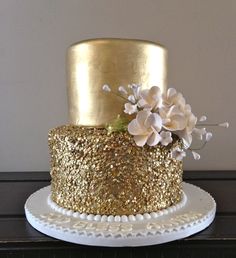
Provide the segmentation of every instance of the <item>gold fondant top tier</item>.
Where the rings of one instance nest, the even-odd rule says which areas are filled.
[[[123,106],[125,101],[112,94],[105,94],[102,90],[102,86],[107,83],[115,93],[120,85],[126,86],[133,83],[142,85],[142,89],[149,88],[154,85],[159,86],[164,92],[166,88],[166,79],[167,75],[166,68],[167,51],[160,45],[153,42],[140,40],[122,39],[95,39],[80,42],[71,46],[68,51],[68,95],[70,123],[75,125],[86,126],[102,127],[116,118],[118,114],[123,115]]]

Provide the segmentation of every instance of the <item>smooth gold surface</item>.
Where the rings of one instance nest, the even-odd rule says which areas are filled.
[[[68,51],[68,96],[70,124],[86,126],[103,126],[116,118],[118,114],[123,115],[123,110],[124,100],[110,94],[106,94],[101,89],[104,84],[109,84],[113,91],[117,91],[119,85],[126,86],[131,83],[142,84],[142,88],[148,88],[154,85],[158,86],[164,91],[166,88],[166,79],[167,75],[166,68],[167,51],[161,46],[152,42],[139,40],[117,39],[96,39],[80,42],[70,47]]]
[[[49,147],[51,156],[52,198],[59,206],[83,213],[114,215],[127,215],[157,211],[168,207],[177,203],[181,200],[182,190],[182,162],[171,158],[170,151],[177,146],[181,146],[180,140],[175,139],[174,142],[166,147],[159,145],[152,147],[146,146],[142,147],[138,147],[135,143],[132,136],[127,132],[117,132],[108,134],[106,129],[100,128],[92,128],[69,125],[70,126],[62,126],[51,130],[49,134]]]

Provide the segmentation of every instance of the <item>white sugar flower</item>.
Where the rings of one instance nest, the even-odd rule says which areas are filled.
[[[179,107],[181,109],[185,108],[186,102],[182,94],[177,92],[174,88],[169,88],[166,93],[163,93],[163,106],[166,107],[170,107],[174,105],[175,106]]]
[[[161,118],[162,118],[163,122],[163,126],[166,130],[171,131],[183,130],[186,126],[186,120],[183,114],[176,106],[172,106],[171,108],[162,108],[159,110]]]
[[[163,104],[159,111],[161,116],[163,120],[163,126],[166,130],[171,131],[177,135],[183,140],[184,146],[187,149],[190,145],[192,141],[192,133],[197,121],[197,119],[194,115],[191,110],[191,105],[187,104],[182,94],[177,92],[175,89],[171,88],[166,91],[163,95]]]
[[[154,86],[149,89],[141,90],[141,86],[136,84],[128,85],[128,89],[123,86],[118,87],[118,94],[113,92],[109,85],[105,84],[102,89],[107,92],[111,92],[119,97],[128,101],[124,106],[124,113],[131,115],[137,113],[135,118],[128,125],[128,132],[134,136],[134,140],[137,145],[141,147],[145,145],[154,146],[159,143],[164,146],[167,146],[174,141],[172,137],[173,134],[179,137],[183,143],[183,147],[178,146],[172,149],[170,153],[171,157],[177,160],[182,160],[186,155],[184,149],[188,149],[192,142],[192,137],[195,135],[198,139],[203,140],[204,135],[204,141],[201,147],[190,149],[195,160],[200,160],[200,155],[193,150],[199,150],[204,147],[207,142],[212,138],[212,133],[206,131],[206,128],[201,128],[204,126],[218,126],[228,128],[229,124],[228,122],[212,124],[197,123],[197,121],[202,122],[206,121],[207,117],[204,115],[198,119],[191,111],[191,106],[187,104],[183,95],[172,88],[168,89],[166,93],[161,93],[160,87]]]
[[[187,112],[186,114],[185,112],[186,120],[186,127],[183,129],[185,130],[177,131],[174,133],[177,135],[183,140],[185,150],[186,149],[188,149],[192,142],[192,134],[193,130],[195,127],[197,121],[197,117],[192,113],[191,112]]]
[[[124,86],[119,86],[118,90],[121,94],[125,95],[129,94],[128,93]]]
[[[162,103],[162,96],[160,88],[156,86],[153,86],[149,89],[147,89],[140,91],[139,98],[140,96],[140,99],[138,103],[139,107],[142,108],[146,109],[155,110],[156,108],[160,108]]]
[[[104,90],[102,91],[111,92],[111,90],[109,86],[110,85],[104,84],[106,85],[103,85],[102,89]]]
[[[173,141],[171,132],[167,131],[163,131],[160,133],[161,139],[161,141],[160,141],[163,146],[166,146]]]
[[[195,160],[199,160],[201,156],[196,152],[194,151],[192,151],[192,154]]]
[[[193,114],[191,110],[191,105],[187,104],[182,94],[177,92],[174,88],[169,88],[166,93],[163,93],[163,104],[159,111],[161,116],[163,120],[163,126],[166,130],[171,131],[177,135],[183,140],[184,146],[187,149],[190,145],[192,141],[192,132],[197,122],[197,118]]]
[[[184,151],[179,147],[178,146],[174,148],[171,152],[171,158],[173,158],[177,160],[181,161],[186,155],[185,151]]]
[[[193,128],[193,133],[196,135],[197,139],[202,140],[203,139],[203,135],[207,134],[206,133],[206,128]]]
[[[125,106],[124,112],[130,115],[136,113],[138,111],[137,106],[138,105],[134,105],[130,103],[125,103],[124,108]]]
[[[207,132],[206,135],[206,140],[207,142],[211,140],[212,136],[213,136],[211,132]]]
[[[128,125],[128,132],[132,135],[134,135],[134,139],[136,144],[141,147],[145,145],[146,143],[150,146],[154,146],[160,142],[161,138],[159,134],[160,131],[162,127],[162,122],[161,118],[157,113],[153,113],[148,110],[143,110],[138,112],[136,118],[131,121]]]
[[[189,133],[193,133],[192,132],[196,125],[197,119],[197,118],[194,114],[190,112],[190,113],[186,115],[187,117],[186,131]]]
[[[197,121],[197,117],[193,114],[191,110],[191,106],[188,104],[186,104],[183,111],[184,115],[186,119],[186,129],[187,133],[192,133],[192,132],[196,125]]]

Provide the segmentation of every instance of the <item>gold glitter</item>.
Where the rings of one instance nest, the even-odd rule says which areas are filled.
[[[170,153],[171,149],[177,146],[181,146],[181,142],[177,138],[167,147],[159,145],[152,147],[147,146],[141,147],[136,146],[132,136],[127,132],[115,132],[108,134],[106,129],[67,125],[52,129],[49,133],[49,146],[51,158],[52,198],[57,204],[65,208],[84,213],[115,215],[126,215],[142,213],[148,213],[166,208],[177,203],[181,200],[182,188],[181,190],[182,174],[182,162],[171,158]]]

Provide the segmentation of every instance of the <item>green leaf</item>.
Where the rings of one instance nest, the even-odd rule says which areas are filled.
[[[122,117],[121,118],[119,114],[114,120],[107,124],[105,128],[106,128],[109,134],[113,132],[119,132],[126,131],[127,129],[127,128],[129,121],[127,118]]]

